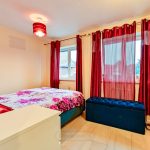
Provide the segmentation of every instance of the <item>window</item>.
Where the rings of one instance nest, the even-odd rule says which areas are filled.
[[[121,62],[121,43],[117,42],[119,43],[107,44],[105,46],[105,52],[107,55],[107,57],[105,59],[105,64],[109,65],[112,64],[117,64],[120,60]],[[141,33],[138,32],[136,35],[136,44],[135,59],[135,79],[136,83],[139,83],[140,73],[140,68],[141,52]],[[127,48],[126,55],[128,59],[126,61],[127,65],[132,64],[132,60],[134,60],[130,58],[131,56],[131,55],[128,51],[128,49],[130,49],[132,43],[128,42],[127,43]],[[104,75],[104,63],[102,66],[102,72]],[[109,59],[113,56],[114,59]],[[116,56],[116,52],[117,50],[117,54]],[[112,51],[115,50],[115,52]]]
[[[74,44],[73,46],[65,47],[61,47],[60,52],[60,80],[75,80],[76,78],[76,47]]]

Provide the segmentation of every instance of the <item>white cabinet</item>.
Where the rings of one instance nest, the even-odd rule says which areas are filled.
[[[29,106],[19,109],[17,109],[13,111],[6,113],[0,115],[0,150],[60,150],[61,148],[60,142],[61,134],[59,111],[52,110],[38,106]]]

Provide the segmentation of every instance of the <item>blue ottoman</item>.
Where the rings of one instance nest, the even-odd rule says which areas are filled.
[[[86,120],[90,121],[107,125],[123,129],[134,132],[142,134],[145,134],[145,109],[143,103],[141,103],[133,101],[121,100],[108,98],[90,97],[86,102]]]

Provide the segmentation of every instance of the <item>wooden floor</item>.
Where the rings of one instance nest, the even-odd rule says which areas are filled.
[[[134,133],[119,129],[99,124],[86,121],[83,116],[80,116],[62,128],[62,150],[150,150],[150,131],[146,131],[146,135],[142,135]]]

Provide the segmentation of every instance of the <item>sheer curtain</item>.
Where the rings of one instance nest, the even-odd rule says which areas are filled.
[[[146,110],[146,114],[149,115],[150,115],[150,20],[149,20],[143,19],[145,20],[142,20],[141,38],[142,43],[141,56],[140,77],[140,81],[139,94],[139,101],[144,103]]]
[[[98,32],[92,33],[92,63],[91,78],[91,82],[90,95],[91,97],[94,96],[100,97],[101,95],[101,33],[100,31],[96,31]]]
[[[136,28],[136,22],[133,22],[133,24],[124,24],[123,26],[119,27],[115,27],[112,29],[105,29],[102,34],[103,55],[103,63],[104,69],[103,67],[104,74],[103,78],[104,82],[104,96],[110,98],[115,98],[129,100],[135,100],[135,58]]]
[[[80,36],[78,35],[77,34],[76,41],[77,47],[77,51],[76,66],[76,90],[82,92],[82,40]]]
[[[51,44],[51,60],[50,65],[51,63],[50,67],[51,65],[50,72],[50,86],[53,88],[59,88],[59,73],[60,57],[60,41],[52,41]]]

